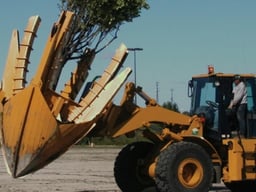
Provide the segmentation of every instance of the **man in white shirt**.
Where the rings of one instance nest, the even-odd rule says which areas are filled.
[[[236,115],[239,125],[238,130],[241,136],[244,137],[246,136],[246,123],[247,105],[247,90],[245,84],[242,80],[240,76],[241,75],[235,75],[234,78],[234,83],[235,85],[232,92],[233,94],[233,99],[232,99],[228,108],[231,108],[229,109],[235,108],[236,110]]]

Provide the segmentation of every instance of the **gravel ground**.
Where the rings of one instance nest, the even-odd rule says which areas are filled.
[[[0,156],[0,192],[120,192],[120,191],[115,182],[113,175],[114,160],[120,150],[119,148],[100,148],[102,147],[89,148],[73,147],[58,159],[44,168],[34,173],[21,178],[15,179],[8,175],[5,168],[2,153]],[[223,185],[219,184],[214,186],[211,192],[230,192]],[[153,188],[152,189],[144,190],[144,192],[154,192]]]

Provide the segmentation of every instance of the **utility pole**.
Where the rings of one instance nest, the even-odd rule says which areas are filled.
[[[173,94],[174,90],[173,89],[169,90],[171,91],[171,102],[173,105]]]
[[[156,100],[158,104],[159,102],[159,82],[156,82]]]
[[[128,48],[128,51],[133,51],[134,53],[134,70],[133,68],[134,72],[134,81],[135,87],[137,87],[137,83],[136,70],[136,52],[139,51],[143,51],[143,48]],[[135,94],[135,104],[137,104],[137,98]]]

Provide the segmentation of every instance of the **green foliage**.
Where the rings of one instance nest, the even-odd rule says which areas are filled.
[[[136,17],[140,16],[141,8],[148,9],[149,7],[145,0],[83,0],[85,1],[79,0],[62,0],[61,5],[62,9],[72,11],[76,13],[81,19],[81,24],[87,25],[88,22],[91,25],[99,25],[102,30],[109,30],[117,27],[125,21],[130,22]]]
[[[165,102],[164,102],[162,106],[167,109],[169,109],[176,112],[179,112],[179,109],[177,104],[169,101]]]
[[[78,144],[79,145],[90,145],[92,142],[95,145],[121,145],[119,146],[124,145],[138,141],[145,141],[147,140],[142,134],[141,130],[138,130],[135,135],[135,137],[129,138],[124,135],[116,138],[108,137],[109,136],[99,137],[94,137],[90,138],[86,137],[81,140]]]
[[[66,48],[71,51],[67,59],[78,59],[82,57],[86,49],[89,48],[95,50],[96,53],[102,50],[107,46],[115,39],[117,38],[117,34],[121,25],[125,22],[132,22],[134,18],[139,17],[142,9],[149,9],[149,5],[147,4],[146,0],[60,0],[59,7],[61,11],[65,10],[74,12],[76,16],[76,20],[71,32],[73,35],[68,44]],[[99,46],[103,42],[105,43],[100,48]],[[107,41],[107,37],[110,37]]]

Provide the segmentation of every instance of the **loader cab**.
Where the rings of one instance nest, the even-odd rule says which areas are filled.
[[[233,96],[232,93],[233,85],[234,87],[233,80],[234,74],[213,73],[203,74],[204,75],[193,76],[189,83],[189,95],[191,98],[191,107],[190,111],[191,115],[205,115],[206,121],[204,131],[204,136],[208,139],[219,140],[230,137],[231,131],[235,129],[237,125],[233,115],[228,112],[227,108]],[[248,129],[247,133],[248,137],[256,137],[256,80],[254,75],[248,74],[244,74],[246,75],[241,75],[247,87],[248,97],[248,110],[247,121]]]

